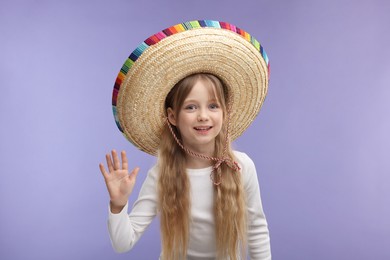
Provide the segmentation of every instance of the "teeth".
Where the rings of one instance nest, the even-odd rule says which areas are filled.
[[[195,127],[196,130],[207,130],[211,128],[212,127]]]

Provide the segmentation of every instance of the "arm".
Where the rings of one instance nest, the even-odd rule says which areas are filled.
[[[242,171],[244,184],[244,188],[246,192],[247,200],[248,222],[248,246],[250,259],[255,260],[270,260],[271,258],[270,240],[268,226],[262,205],[258,180],[255,166],[253,162],[246,154],[242,154]]]
[[[141,189],[138,199],[135,204],[130,215],[127,215],[128,207],[128,198],[132,192],[139,169],[135,168],[130,174],[128,171],[128,163],[126,155],[124,151],[121,152],[122,162],[121,166],[117,153],[113,149],[111,157],[110,153],[106,155],[108,173],[102,163],[99,166],[102,173],[109,193],[110,199],[108,226],[110,236],[113,247],[116,252],[124,252],[130,250],[138,240],[152,220],[156,214],[156,180],[157,170],[150,171]]]
[[[129,215],[127,214],[128,210],[128,203],[117,215],[109,211],[108,222],[108,228],[112,246],[117,253],[129,251],[134,246],[156,215],[157,213],[157,199],[156,180],[157,172],[156,168],[152,168],[149,172],[142,186],[138,197]]]

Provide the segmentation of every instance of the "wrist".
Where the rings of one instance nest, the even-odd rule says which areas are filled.
[[[117,214],[121,212],[126,205],[127,204],[127,200],[126,202],[116,202],[110,201],[110,209],[112,213]]]

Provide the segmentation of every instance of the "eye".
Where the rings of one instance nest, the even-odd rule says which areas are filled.
[[[219,104],[215,103],[211,103],[209,106],[210,109],[214,110],[219,108],[220,107]]]
[[[192,104],[185,106],[185,108],[183,109],[188,110],[194,110],[198,107],[196,105]]]

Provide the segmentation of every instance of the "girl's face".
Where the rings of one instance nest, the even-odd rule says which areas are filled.
[[[177,115],[175,115],[172,109],[168,107],[168,117],[171,123],[177,127],[181,134],[183,145],[192,151],[197,152],[210,154],[214,153],[215,145],[215,138],[221,131],[223,120],[223,110],[214,93],[214,87],[206,84],[201,80],[198,80],[193,87],[181,106]]]

